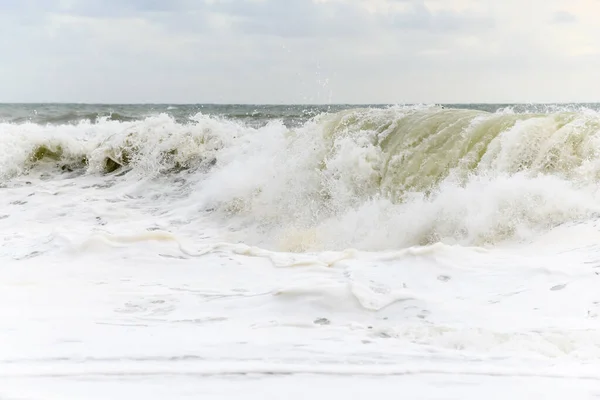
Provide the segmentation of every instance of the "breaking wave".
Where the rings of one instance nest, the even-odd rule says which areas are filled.
[[[2,123],[0,144],[5,150],[0,161],[0,176],[4,180],[38,171],[96,176],[119,174],[132,179],[162,179],[167,193],[170,176],[184,172],[194,188],[188,195],[195,206],[189,212],[209,211],[232,227],[233,238],[286,250],[302,251],[349,247],[377,250],[437,242],[482,245],[508,240],[526,240],[557,225],[584,221],[600,214],[600,114],[590,110],[523,113],[506,110],[493,113],[466,109],[447,109],[435,106],[368,108],[321,114],[294,129],[275,119],[258,128],[242,122],[198,114],[183,124],[164,114],[133,121],[105,118],[96,122],[82,121],[77,124],[51,125]]]

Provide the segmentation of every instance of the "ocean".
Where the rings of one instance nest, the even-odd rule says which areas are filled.
[[[32,399],[332,398],[389,398],[392,392],[415,399],[544,398],[587,397],[600,394],[600,104],[295,105],[166,105],[2,104],[0,112],[0,399]]]

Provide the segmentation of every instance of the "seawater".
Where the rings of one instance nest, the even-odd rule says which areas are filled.
[[[598,270],[600,259],[598,216],[600,212],[600,114],[595,104],[547,105],[328,105],[324,106],[0,104],[0,357],[1,395],[16,398],[128,398],[133,391],[147,398],[239,397],[254,389],[260,398],[274,397],[287,385],[305,388],[293,395],[351,395],[362,388],[371,394],[401,384],[426,399],[447,395],[479,398],[492,390],[512,396],[594,394],[600,361]],[[321,382],[322,391],[306,386],[307,381]],[[527,394],[514,388],[527,380]]]

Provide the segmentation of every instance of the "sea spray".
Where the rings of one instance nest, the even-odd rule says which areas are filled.
[[[76,124],[2,123],[0,144],[4,150],[0,164],[0,175],[4,181],[28,174],[41,174],[59,179],[74,171],[92,178],[109,175],[139,183],[161,184],[162,197],[181,198],[181,179],[186,182],[188,204],[186,219],[193,224],[198,213],[209,213],[214,224],[227,224],[230,238],[279,250],[306,251],[355,247],[368,250],[392,249],[438,242],[477,245],[528,239],[562,224],[579,222],[596,216],[600,211],[597,183],[600,178],[600,114],[590,110],[543,113],[520,113],[508,110],[491,113],[479,110],[451,109],[434,106],[397,106],[384,108],[358,108],[318,115],[293,128],[276,119],[254,127],[240,121],[198,113],[183,123],[164,113],[128,122],[104,117],[94,122],[83,120]],[[154,205],[159,209],[169,209],[169,200]]]

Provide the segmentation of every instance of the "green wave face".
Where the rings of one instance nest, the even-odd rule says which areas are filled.
[[[310,125],[291,133],[285,154],[276,165],[284,167],[280,173],[284,178],[270,182],[279,191],[264,184],[226,204],[235,206],[226,210],[246,216],[257,223],[282,227],[282,247],[296,250],[318,248],[324,243],[339,247],[362,243],[365,248],[380,249],[401,246],[444,242],[477,245],[528,237],[534,232],[545,231],[559,225],[592,217],[600,212],[597,184],[600,179],[600,115],[594,112],[520,113],[499,113],[430,107],[422,108],[358,109],[319,117]]]
[[[445,178],[450,175],[463,181],[473,174],[512,174],[520,172],[554,174],[570,179],[596,179],[596,175],[584,176],[578,168],[598,157],[600,118],[597,114],[567,113],[543,114],[492,114],[480,111],[432,108],[403,112],[391,111],[355,110],[338,114],[325,123],[324,136],[330,143],[331,147],[322,166],[326,168],[328,161],[336,157],[336,152],[342,151],[344,140],[352,140],[355,146],[375,149],[369,161],[373,169],[373,187],[383,194],[399,199],[407,192],[430,191]]]

